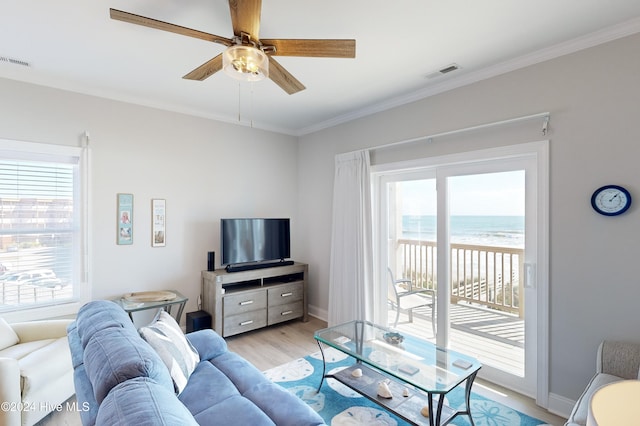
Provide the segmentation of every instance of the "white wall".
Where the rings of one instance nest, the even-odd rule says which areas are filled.
[[[550,133],[550,264],[550,391],[561,398],[576,400],[594,372],[596,347],[603,338],[640,340],[640,316],[638,310],[640,287],[637,259],[640,252],[640,179],[638,163],[640,156],[640,36],[636,35],[513,72],[300,138],[299,150],[300,196],[300,218],[306,231],[301,255],[316,273],[311,278],[311,310],[320,313],[327,310],[329,273],[328,266],[332,203],[333,161],[335,154],[397,141],[546,111],[551,112]],[[376,163],[481,149],[492,144],[492,140],[460,137],[375,154]],[[597,187],[610,183],[625,185],[637,199],[628,213],[620,217],[609,218],[598,215],[590,208],[590,196]],[[527,133],[523,139],[514,138],[513,143],[527,142],[534,138]]]
[[[297,140],[293,137],[47,88],[0,79],[0,138],[36,142],[78,146],[84,131],[89,131],[92,161],[91,204],[91,283],[93,299],[116,297],[126,292],[175,288],[190,298],[185,312],[196,310],[196,302],[200,292],[200,271],[207,268],[207,251],[216,251],[216,265],[220,263],[219,242],[219,219],[223,217],[292,217],[292,253],[295,258],[297,245]],[[116,245],[116,194],[120,192],[134,194],[134,244],[129,247]],[[151,248],[151,198],[166,198],[167,247]]]

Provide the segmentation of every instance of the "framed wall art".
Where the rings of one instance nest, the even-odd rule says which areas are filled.
[[[152,247],[164,247],[166,244],[166,200],[162,199],[152,199]]]
[[[117,245],[129,245],[133,244],[133,194],[118,193],[117,196]]]

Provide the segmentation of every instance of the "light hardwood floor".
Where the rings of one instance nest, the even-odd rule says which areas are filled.
[[[294,320],[277,325],[225,338],[230,351],[237,353],[256,366],[259,370],[264,371],[320,350],[313,336],[315,331],[327,327],[326,322],[310,316],[307,323],[298,320]]]
[[[309,321],[305,323],[297,320],[226,338],[227,343],[230,350],[239,354],[253,364],[262,371],[284,364],[295,359],[303,357],[319,350],[313,335],[316,330],[327,327],[326,322],[311,316]],[[531,399],[495,385],[477,379],[472,390],[478,393],[525,413],[542,420],[553,426],[562,426],[565,420],[546,411],[536,406]],[[61,412],[48,416],[38,426],[56,426],[60,425],[77,426],[81,425],[78,413]]]

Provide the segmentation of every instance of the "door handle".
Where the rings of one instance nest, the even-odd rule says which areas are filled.
[[[536,289],[536,263],[524,263],[524,288]]]

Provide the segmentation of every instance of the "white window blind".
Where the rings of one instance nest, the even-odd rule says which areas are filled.
[[[12,311],[71,302],[78,299],[78,286],[80,274],[81,245],[80,236],[79,156],[66,156],[28,152],[0,151],[0,312]]]

